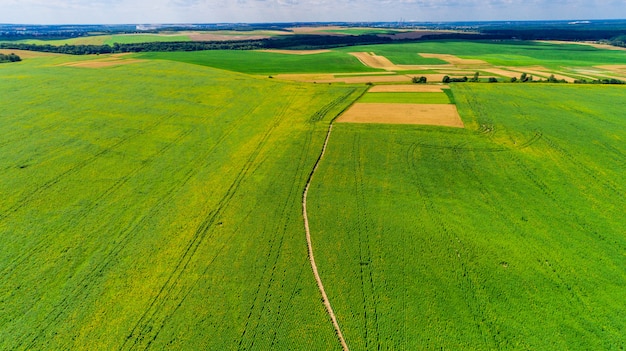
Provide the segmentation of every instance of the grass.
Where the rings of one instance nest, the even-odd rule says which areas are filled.
[[[169,60],[190,63],[250,74],[310,73],[341,73],[364,72],[377,72],[382,71],[364,66],[356,58],[341,52],[330,52],[311,55],[299,55],[254,51],[225,51],[180,52],[170,53],[148,53],[134,55],[139,58]]]
[[[449,53],[469,58],[530,64],[587,67],[618,62],[625,54],[579,46],[524,43],[432,42],[339,49],[329,53],[303,56],[249,51],[132,54],[153,61],[98,69],[55,66],[61,63],[95,58],[48,55],[0,67],[0,264],[0,349],[340,349],[324,309],[306,256],[301,207],[303,187],[321,148],[329,120],[360,96],[366,86],[289,83],[224,71],[229,70],[253,74],[373,72],[346,51],[371,51],[414,65],[417,52]],[[351,349],[504,349],[573,350],[625,348],[626,310],[625,169],[626,112],[624,87],[535,84],[460,84],[437,94],[367,93],[362,99],[456,102],[467,129],[441,127],[339,124],[334,127],[325,158],[313,180],[308,205],[314,246],[323,281]]]
[[[451,88],[467,129],[427,127],[336,124],[328,148],[309,193],[309,217],[320,273],[351,349],[443,349],[556,350],[619,349],[625,347],[626,277],[625,196],[626,118],[623,87],[583,86],[458,84]]]
[[[439,93],[433,92],[434,93],[424,92],[413,93],[403,92],[390,93],[384,92],[379,92],[377,93],[369,93],[360,98],[358,102],[367,103],[404,103],[427,104],[449,104],[450,101],[447,95],[443,92]]]
[[[104,350],[137,348],[174,349],[336,349],[340,348],[320,300],[307,257],[301,213],[302,189],[321,148],[329,120],[359,95],[364,88],[318,85],[298,85],[240,75],[184,63],[158,61],[99,69],[53,66],[63,60],[57,57],[0,66],[0,110],[0,248],[0,349],[41,349]]]

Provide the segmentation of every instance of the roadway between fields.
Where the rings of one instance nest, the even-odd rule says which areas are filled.
[[[331,121],[321,153],[315,164],[313,169],[307,181],[303,195],[303,199],[302,203],[303,211],[304,223],[306,234],[309,260],[320,292],[322,296],[323,303],[327,312],[330,317],[335,330],[344,351],[350,351],[341,331],[332,307],[326,293],[316,265],[313,250],[306,205],[308,192],[312,178],[318,167],[325,153],[332,130],[332,123]]]

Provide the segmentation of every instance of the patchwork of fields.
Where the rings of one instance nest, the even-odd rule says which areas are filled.
[[[337,122],[354,123],[402,124],[438,125],[439,126],[458,127],[462,128],[464,126],[456,107],[449,98],[449,87],[440,85],[416,85],[385,85],[370,90],[365,94],[337,119]]]
[[[551,350],[574,349],[618,349],[625,345],[626,281],[626,218],[624,214],[626,186],[625,148],[626,110],[617,107],[626,92],[622,87],[538,86],[473,84],[451,86],[467,129],[450,129],[431,127],[336,124],[323,162],[309,193],[309,212],[320,271],[351,349],[532,349]]]
[[[87,56],[23,55],[24,62],[0,65],[0,330],[0,349],[174,349],[341,350],[311,271],[303,222],[303,192],[308,179],[307,212],[315,260],[343,335],[350,350],[447,349],[617,350],[626,347],[626,216],[626,105],[624,86],[556,84],[408,84],[412,76],[471,74],[478,68],[503,80],[507,72],[560,72],[571,77],[620,77],[626,53],[579,45],[543,43],[430,42],[354,47],[297,55],[278,52],[220,51]],[[430,108],[453,109],[462,127],[390,124],[394,113],[414,121],[416,108],[433,121],[443,121]],[[377,124],[335,123],[323,158],[311,178],[331,122],[367,112],[379,119]],[[383,57],[394,65],[419,65],[403,72],[367,66],[353,52]]]
[[[551,76],[571,82],[577,79],[591,80],[612,78],[626,80],[624,68],[624,51],[600,49],[589,45],[536,42],[505,42],[430,41],[418,43],[387,44],[338,48],[327,51],[315,51],[309,55],[288,55],[277,52],[206,51],[202,52],[150,53],[136,54],[137,58],[173,60],[203,65],[250,74],[263,75],[272,75],[276,78],[301,82],[362,84],[367,83],[410,83],[413,77],[425,76],[429,82],[441,82],[444,77],[470,77],[477,71],[484,80],[491,77],[505,82],[526,72],[536,80],[546,79]]]

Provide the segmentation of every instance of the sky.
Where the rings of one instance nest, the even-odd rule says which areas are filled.
[[[348,22],[371,21],[418,21],[423,22],[505,20],[576,20],[599,19],[626,19],[626,0],[417,0],[0,0],[0,23],[19,24],[149,24],[172,23],[240,23],[277,22],[323,22],[344,21]]]

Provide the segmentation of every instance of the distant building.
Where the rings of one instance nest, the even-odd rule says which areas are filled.
[[[137,25],[136,28],[136,30],[141,31],[149,31],[156,30],[161,26],[159,25]]]

